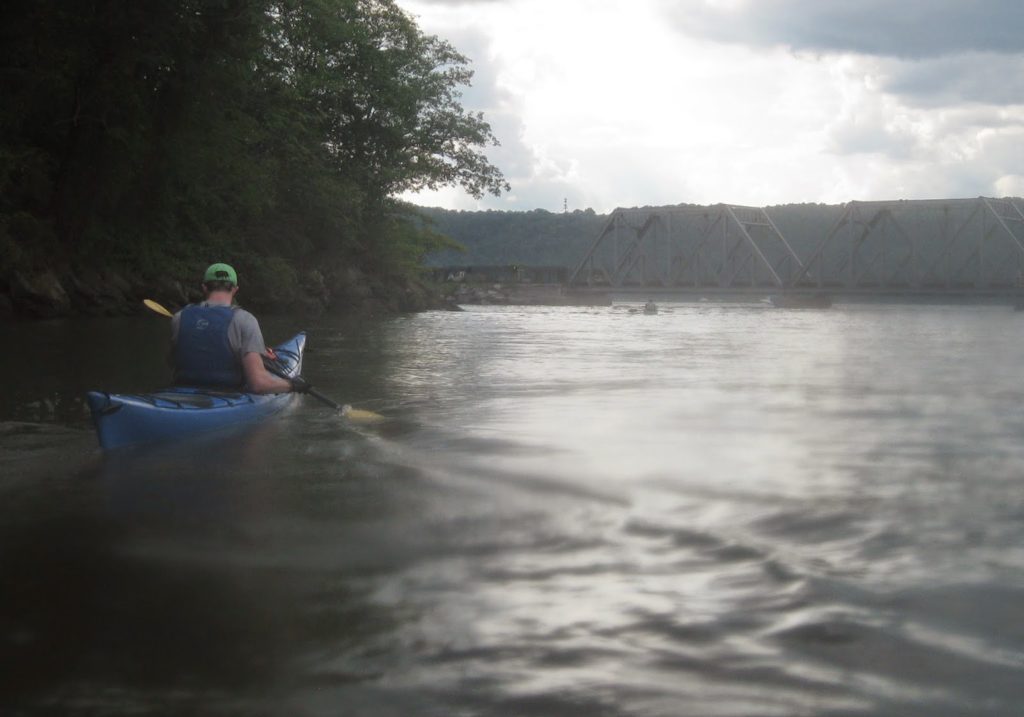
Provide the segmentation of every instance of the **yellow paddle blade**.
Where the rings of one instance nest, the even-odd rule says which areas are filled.
[[[385,420],[384,416],[371,411],[353,408],[346,404],[342,409],[342,415],[349,420],[357,422],[376,422]]]
[[[153,311],[166,317],[173,317],[172,313],[160,304],[150,299],[144,299],[143,302],[146,307]]]

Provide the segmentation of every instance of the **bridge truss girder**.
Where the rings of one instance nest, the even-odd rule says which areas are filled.
[[[637,286],[660,288],[703,288],[727,290],[751,289],[760,287],[783,289],[804,269],[802,262],[763,208],[720,204],[708,207],[678,207],[651,209],[618,209],[614,211],[587,253],[570,276],[570,284],[577,286],[606,286],[614,288]]]
[[[972,199],[849,202],[789,287],[859,291],[881,290],[910,291],[951,290],[997,292],[1010,290],[1020,286],[1024,270],[1024,213],[1014,200],[981,197]],[[915,223],[912,231],[907,228],[908,223]]]

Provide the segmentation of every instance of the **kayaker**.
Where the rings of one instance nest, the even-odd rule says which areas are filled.
[[[286,380],[267,371],[263,356],[268,356],[258,321],[252,314],[233,303],[239,289],[236,271],[225,263],[214,263],[206,269],[203,281],[205,300],[201,303],[187,306],[172,316],[172,355],[175,385],[212,386],[235,390],[243,388],[250,392],[259,394],[309,391],[310,385],[302,379]]]

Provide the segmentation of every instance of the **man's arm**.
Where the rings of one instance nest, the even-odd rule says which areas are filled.
[[[179,332],[181,314],[180,310],[171,317],[171,341],[166,358],[168,366],[173,370],[176,369],[175,349]]]
[[[272,374],[266,370],[261,354],[256,352],[248,352],[242,356],[242,366],[248,390],[256,394],[279,393],[291,392],[292,384],[288,381]]]
[[[229,342],[241,357],[242,370],[248,390],[259,394],[288,392],[292,390],[292,383],[268,372],[263,364],[262,355],[265,350],[265,344],[258,322],[252,314],[241,309],[237,309],[229,327]]]

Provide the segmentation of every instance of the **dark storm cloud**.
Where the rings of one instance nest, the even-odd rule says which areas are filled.
[[[900,96],[908,103],[924,107],[970,103],[1001,105],[1024,104],[1024,57],[993,54],[969,54],[955,57],[942,57],[916,62],[894,61],[883,66],[880,88],[887,93]]]
[[[787,46],[797,50],[827,53],[844,52],[887,57],[914,58],[936,57],[974,51],[1006,54],[1024,52],[1024,3],[1019,0],[792,0],[749,0],[735,9],[710,7],[702,3],[679,3],[665,0],[678,27],[688,34],[714,40],[757,46]]]

